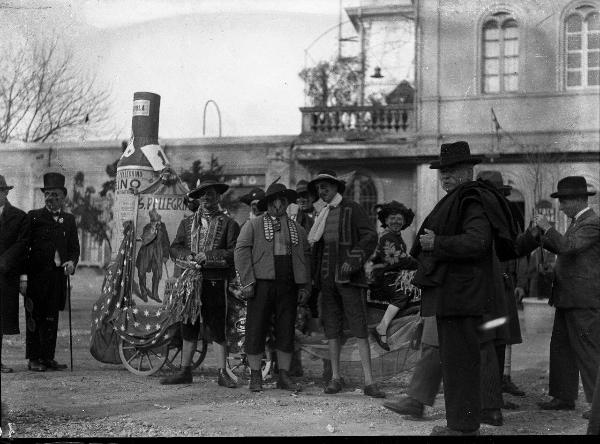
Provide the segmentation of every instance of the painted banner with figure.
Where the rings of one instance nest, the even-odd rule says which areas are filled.
[[[155,192],[138,194],[136,233],[136,245],[134,253],[134,287],[139,289],[139,297],[145,302],[152,300],[161,303],[170,293],[176,280],[173,276],[174,272],[174,263],[169,254],[170,246],[176,236],[178,227],[184,216],[190,214],[184,202],[185,194],[162,194]]]

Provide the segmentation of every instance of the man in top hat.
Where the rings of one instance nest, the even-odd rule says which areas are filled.
[[[210,328],[218,369],[218,385],[234,389],[237,386],[226,371],[227,350],[226,345],[227,295],[228,282],[234,275],[233,252],[239,231],[239,224],[220,210],[219,203],[221,195],[230,188],[215,177],[211,175],[204,177],[195,189],[188,194],[189,199],[199,199],[200,205],[194,215],[186,217],[181,221],[170,249],[171,259],[195,262],[202,269],[202,281],[196,284],[202,288],[195,288],[192,296],[194,300],[187,304],[183,312],[181,330],[183,341],[181,370],[174,375],[162,379],[160,384],[184,384],[192,382],[192,361],[200,331],[200,314],[203,323]],[[177,267],[177,275],[181,275],[181,269]]]
[[[331,394],[341,392],[342,382],[340,374],[340,357],[344,320],[347,320],[352,335],[357,338],[365,382],[364,395],[380,398],[386,397],[373,380],[367,322],[366,297],[365,290],[367,286],[364,268],[365,261],[371,256],[377,244],[377,234],[364,209],[357,203],[342,197],[345,187],[345,182],[337,178],[336,172],[322,169],[308,184],[309,191],[320,198],[323,205],[310,231],[308,239],[313,248],[313,274],[315,283],[321,292],[321,317],[328,343],[332,370],[332,376],[325,387],[325,393]]]
[[[243,294],[247,301],[247,312],[245,330],[245,349],[251,369],[250,391],[262,391],[261,361],[265,348],[265,341],[273,313],[274,315],[275,346],[279,371],[277,387],[282,389],[293,390],[297,389],[290,379],[288,374],[294,349],[295,323],[298,302],[306,303],[310,294],[311,281],[310,268],[310,251],[305,230],[287,216],[286,211],[288,204],[296,200],[296,192],[286,188],[283,184],[273,183],[267,189],[265,195],[258,203],[258,210],[267,212],[260,217],[251,220],[242,227],[235,249],[235,264],[240,276]]]
[[[250,207],[249,219],[253,219],[260,216],[263,212],[258,209],[257,205],[260,200],[264,198],[265,191],[260,188],[254,188],[249,192],[238,199]]]
[[[573,410],[578,394],[579,375],[581,375],[586,401],[591,403],[600,361],[600,266],[600,218],[588,205],[588,196],[594,195],[596,191],[589,191],[584,176],[568,176],[558,182],[557,191],[551,194],[551,198],[558,198],[560,210],[569,217],[570,223],[564,235],[560,234],[550,223],[544,215],[539,214],[534,217],[534,222],[543,232],[541,239],[544,248],[557,254],[557,258],[554,270],[554,281],[550,302],[556,309],[550,347],[550,361],[549,394],[554,399],[539,404],[543,410]]]
[[[11,205],[7,198],[9,191],[14,187],[7,184],[4,176],[0,175],[0,358],[2,339],[3,335],[12,335],[19,334],[19,277],[23,267],[29,240],[29,229],[28,220],[25,212]],[[1,373],[12,373],[12,369],[0,363]]]
[[[499,271],[495,263],[494,253],[501,260],[514,256],[514,242],[518,231],[507,201],[493,186],[473,179],[473,166],[481,160],[471,155],[468,142],[442,143],[440,157],[429,166],[438,170],[442,187],[447,193],[424,220],[410,254],[420,262],[413,283],[422,289],[421,316],[426,317],[436,316],[436,322],[445,398],[447,427],[435,426],[432,435],[478,435],[481,420],[482,396],[482,360],[495,359],[493,329],[489,327],[498,290],[498,280],[489,278]]]
[[[28,250],[27,277],[25,305],[26,311],[26,356],[29,370],[35,371],[58,370],[66,369],[66,365],[60,364],[55,360],[55,353],[59,314],[59,310],[64,310],[66,304],[67,286],[67,276],[73,275],[81,252],[74,215],[64,212],[64,202],[68,192],[65,186],[65,178],[61,173],[51,172],[43,176],[44,187],[40,189],[44,194],[45,204],[44,208],[30,211],[28,217],[30,228],[30,240]]]

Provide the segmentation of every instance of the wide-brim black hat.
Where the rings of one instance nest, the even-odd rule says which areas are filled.
[[[5,177],[2,175],[0,175],[0,190],[10,190],[14,188],[13,186],[9,186],[6,181]]]
[[[67,195],[67,190],[65,186],[65,176],[59,173],[52,172],[44,174],[43,179],[44,186],[40,188],[42,192],[46,192],[46,190],[55,189],[59,189],[63,190],[64,194]]]
[[[430,169],[440,169],[459,164],[472,164],[472,165],[480,163],[482,160],[480,157],[471,155],[468,143],[464,141],[458,141],[458,142],[443,144],[441,146],[439,159],[434,161],[430,165]]]
[[[263,190],[259,188],[255,188],[246,194],[241,196],[239,199],[241,202],[247,205],[251,205],[252,202],[264,198],[265,194],[264,190]]]
[[[286,197],[289,203],[295,203],[297,196],[296,190],[288,189],[285,185],[278,183],[272,183],[267,189],[263,198],[258,201],[257,205],[258,211],[266,211],[268,206],[268,201],[273,200],[277,196]]]
[[[393,200],[387,203],[376,205],[377,212],[377,216],[383,228],[386,228],[386,224],[385,221],[388,216],[394,214],[401,214],[404,219],[404,223],[401,230],[403,230],[410,226],[415,216],[414,212],[403,204]]]
[[[229,189],[229,185],[224,183],[220,182],[216,176],[208,175],[202,179],[198,181],[196,188],[188,193],[188,198],[195,199],[200,197],[204,194],[205,190],[211,187],[215,188],[216,192],[220,194],[224,193]]]
[[[558,181],[557,187],[557,191],[551,194],[550,197],[555,198],[566,197],[589,196],[595,195],[597,193],[594,191],[588,191],[588,188],[586,180],[583,176],[568,176]]]
[[[487,171],[480,171],[477,175],[477,179],[480,180],[486,181],[490,183],[501,192],[506,196],[511,195],[512,186],[503,184],[503,179],[501,173],[497,171],[485,170]]]
[[[319,195],[318,194],[316,188],[316,184],[321,181],[327,181],[336,184],[338,187],[338,193],[343,194],[346,184],[344,180],[339,179],[334,171],[330,170],[322,170],[317,173],[317,176],[310,181],[307,186],[308,191],[315,196]]]

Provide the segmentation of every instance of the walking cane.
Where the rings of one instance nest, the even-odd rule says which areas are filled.
[[[71,373],[73,370],[73,357],[72,334],[72,321],[71,298],[71,294],[70,275],[67,275],[67,293],[69,308],[69,337],[70,359],[70,367]]]

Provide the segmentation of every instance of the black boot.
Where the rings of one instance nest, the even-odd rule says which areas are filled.
[[[253,392],[258,392],[262,391],[262,374],[261,370],[251,370],[251,377],[249,386],[249,390]]]
[[[226,371],[225,369],[219,367],[218,372],[218,385],[221,386],[229,388],[236,388],[237,386],[235,382]]]
[[[293,383],[289,377],[287,370],[280,369],[279,371],[277,384],[277,388],[286,390],[299,391],[300,389],[299,385]]]
[[[298,377],[302,377],[303,376],[303,372],[301,360],[301,352],[300,350],[293,352],[292,356],[289,373],[290,376]]]
[[[159,381],[162,385],[185,384],[189,384],[193,382],[193,378],[191,370],[191,366],[185,366],[178,372],[173,375],[163,378]]]

